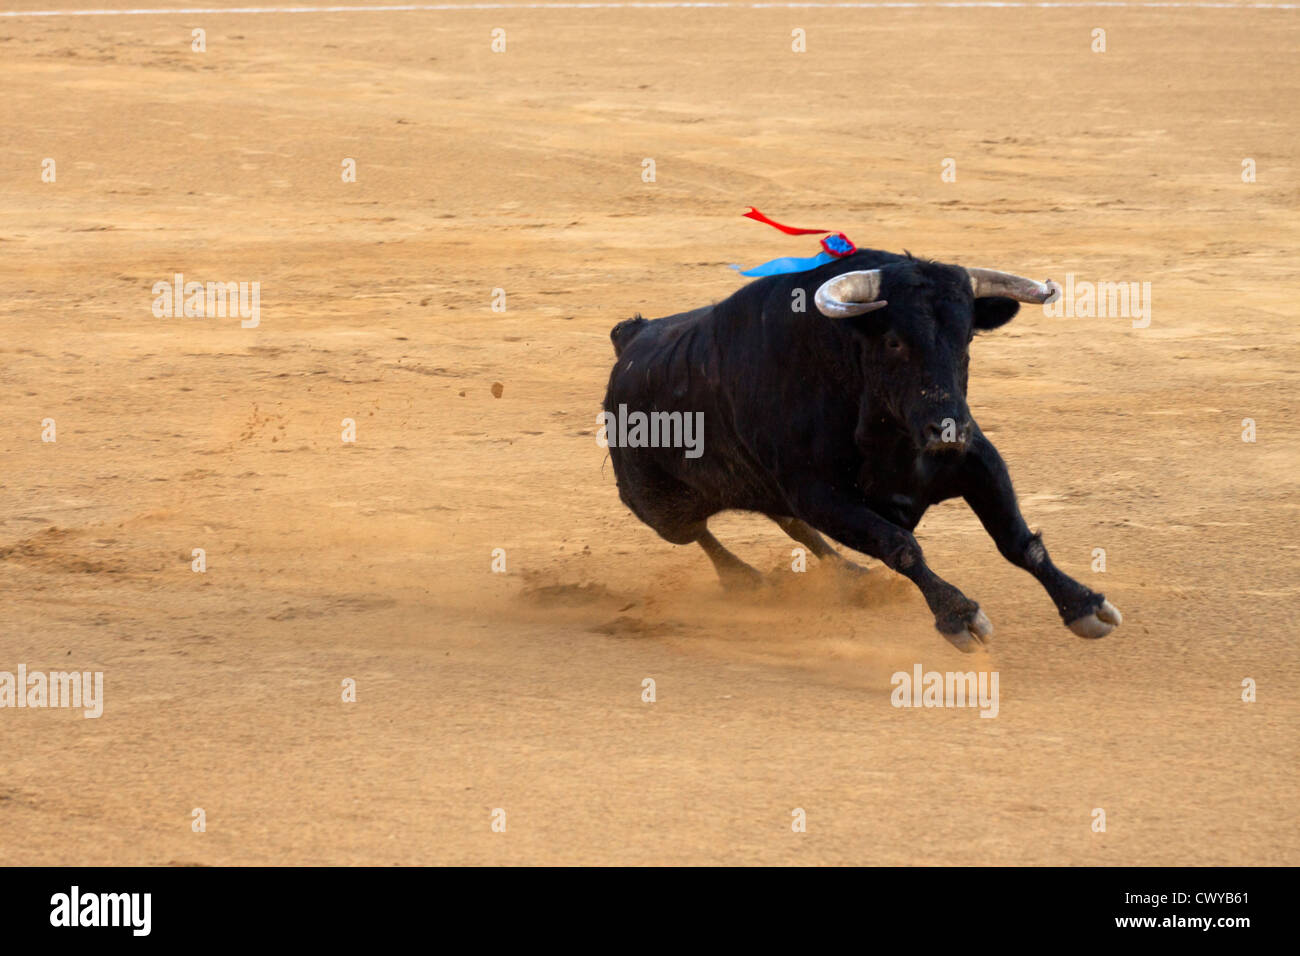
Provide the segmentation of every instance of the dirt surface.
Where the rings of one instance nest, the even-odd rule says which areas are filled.
[[[106,709],[98,720],[67,710],[0,709],[0,864],[370,863],[1297,864],[1297,464],[1300,14],[1253,9],[750,9],[741,7],[0,18],[0,332],[4,465],[0,480],[0,669],[103,671]],[[1123,609],[1125,625],[1099,643],[1074,638],[1034,580],[1006,563],[963,504],[937,507],[917,531],[933,568],[980,602],[997,628],[992,651],[973,662],[939,638],[919,593],[876,563],[864,581],[791,570],[791,543],[766,519],[730,514],[712,522],[719,538],[771,575],[757,595],[722,593],[700,549],[668,546],[622,507],[594,423],[612,359],[608,328],[637,311],[656,316],[721,299],[742,282],[727,266],[817,250],[739,216],[749,204],[794,224],[839,228],[861,244],[1037,276],[1151,282],[1152,319],[1046,317],[1035,307],[973,346],[970,405],[1008,461],[1026,512],[1061,566]],[[923,668],[999,672],[1000,712],[891,707],[891,674]],[[196,281],[260,282],[260,320],[154,317],[152,285],[179,272]],[[44,10],[114,5],[120,0],[23,0]],[[507,51],[491,52],[492,28],[506,28]]]

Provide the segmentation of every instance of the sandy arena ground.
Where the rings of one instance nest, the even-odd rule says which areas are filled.
[[[0,864],[374,863],[1299,864],[1296,652],[1300,610],[1297,450],[1300,11],[1238,9],[753,9],[739,7],[0,18],[0,331],[4,464],[0,479],[0,670],[103,670],[106,713],[96,721],[66,710],[0,710]],[[917,532],[933,568],[980,602],[998,629],[983,666],[1000,673],[1000,715],[890,707],[893,672],[973,666],[937,635],[919,593],[876,563],[864,582],[790,570],[790,542],[766,519],[728,514],[713,530],[772,579],[757,596],[724,595],[700,549],[670,547],[623,508],[593,426],[612,359],[608,328],[635,311],[657,316],[725,297],[742,281],[726,266],[816,250],[739,216],[749,203],[793,224],[838,227],[860,244],[1055,278],[1151,281],[1153,320],[1047,318],[1035,307],[973,346],[971,407],[1008,459],[1025,511],[1064,568],[1120,606],[1126,624],[1100,643],[1072,637],[1034,580],[1002,561],[970,511],[955,501],[931,512]],[[152,286],[181,271],[188,279],[261,282],[260,326],[228,318],[154,318]],[[42,10],[121,5],[122,0],[20,0]],[[490,573],[492,549],[505,548],[508,574]],[[507,52],[490,51],[492,28],[507,29]],[[792,29],[806,29],[808,53],[791,52]],[[192,548],[206,549],[207,573],[191,571]],[[807,811],[807,833],[791,832],[792,809]],[[1258,682],[1258,702],[1241,701],[1243,678]],[[492,289],[507,290],[507,312],[491,311]],[[342,419],[357,421],[357,442],[341,442]],[[357,681],[357,703],[341,702],[343,679]]]

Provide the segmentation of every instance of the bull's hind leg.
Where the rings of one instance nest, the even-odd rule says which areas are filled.
[[[713,563],[723,587],[729,590],[752,588],[761,584],[763,579],[761,573],[726,549],[707,528],[705,524],[701,522],[699,534],[695,539],[700,545]]]
[[[854,562],[845,558],[825,541],[821,535],[804,521],[790,516],[769,515],[789,537],[808,548],[819,560],[827,560],[845,570],[865,573],[866,569]]]
[[[715,511],[688,486],[653,466],[622,457],[623,450],[611,449],[619,479],[619,496],[637,516],[668,542],[679,545],[699,543],[712,562],[725,589],[751,588],[761,583],[763,575],[730,552],[707,529],[707,518]]]

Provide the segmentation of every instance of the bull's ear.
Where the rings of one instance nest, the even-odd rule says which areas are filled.
[[[974,302],[974,314],[973,325],[976,330],[986,331],[998,328],[1008,322],[1018,313],[1020,304],[1015,299],[999,296],[975,298]]]

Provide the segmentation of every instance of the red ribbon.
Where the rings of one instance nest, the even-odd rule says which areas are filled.
[[[763,214],[755,208],[751,206],[748,212],[743,215],[745,217],[770,225],[789,235],[801,235],[824,234],[832,232],[834,230],[820,229],[805,229],[790,227],[776,222]]]

